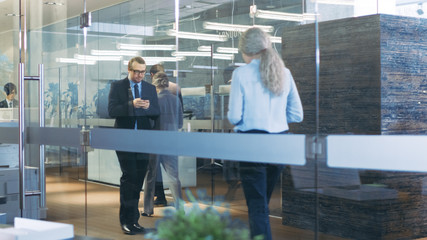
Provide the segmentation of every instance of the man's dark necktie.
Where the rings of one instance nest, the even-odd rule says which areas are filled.
[[[12,104],[14,103],[10,102],[9,103],[9,108],[12,108],[14,106]]]
[[[134,91],[135,99],[140,98],[139,88],[137,84],[135,84],[134,87]],[[141,116],[142,110],[141,108],[135,108],[135,115],[137,116]]]
[[[139,88],[137,84],[135,84],[134,87],[134,91],[135,99],[138,98],[140,98]]]

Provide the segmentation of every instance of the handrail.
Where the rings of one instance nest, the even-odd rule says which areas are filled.
[[[25,202],[25,175],[24,171],[25,167],[25,158],[24,160],[25,154],[25,117],[24,104],[25,96],[24,98],[25,90],[25,84],[24,79],[25,81],[24,68],[24,63],[19,63],[19,90],[18,88],[19,96],[19,150],[18,148],[19,154],[19,193],[20,197],[19,200],[20,204],[21,216],[24,216]]]
[[[27,142],[27,136],[25,122],[25,80],[38,81],[39,85],[39,124],[40,128],[44,127],[44,91],[44,77],[43,64],[39,64],[38,69],[38,76],[25,76],[25,67],[24,63],[19,63],[19,128],[19,173],[19,186],[20,202],[21,216],[24,217],[25,205],[26,196],[40,195],[40,208],[46,208],[46,198],[44,162],[45,155],[44,154],[44,145],[40,143],[39,162],[39,187],[40,191],[27,191],[25,185],[25,145]]]

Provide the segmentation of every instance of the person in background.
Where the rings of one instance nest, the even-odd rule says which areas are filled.
[[[142,57],[133,57],[128,64],[128,76],[121,80],[112,83],[109,94],[108,109],[109,115],[115,118],[114,128],[134,129],[136,130],[145,129],[154,129],[152,121],[156,121],[160,114],[156,90],[153,85],[143,81],[146,71],[146,63]],[[122,231],[126,234],[133,235],[139,233],[144,233],[145,230],[138,222],[140,214],[138,209],[138,205],[141,191],[149,162],[149,154],[143,153],[116,151],[122,174],[120,181],[120,206],[119,215]]]
[[[180,88],[176,83],[169,81],[169,85],[167,89],[174,95],[179,97],[181,104],[182,105],[183,105],[183,101]],[[150,73],[152,80],[153,78],[153,76],[158,72],[165,72],[164,66],[160,64],[154,64],[150,69]]]
[[[18,106],[18,101],[13,98],[15,98],[17,89],[16,90],[16,85],[10,82],[4,85],[4,90],[6,94],[6,99],[0,102],[0,108],[17,108]]]
[[[178,177],[178,156],[164,155],[157,155],[157,160],[150,160],[144,190],[144,211],[140,214],[147,217],[152,216],[154,212],[154,192],[156,175],[161,164],[162,165],[170,180],[170,189],[174,198],[176,207],[179,208],[179,200],[182,199],[181,187],[181,183]],[[153,77],[153,83],[156,87],[160,109],[160,116],[156,124],[157,125],[156,129],[171,131],[177,131],[183,126],[183,116],[182,107],[180,102],[175,95],[172,94],[168,89],[169,82],[167,75],[163,72],[158,72]]]
[[[300,98],[293,78],[290,71],[286,68],[278,53],[272,47],[269,35],[259,28],[254,27],[249,29],[242,34],[239,43],[239,49],[246,64],[234,70],[232,77],[228,116],[229,122],[235,125],[234,130],[240,133],[258,133],[281,134],[288,132],[288,123],[303,121],[303,110]],[[265,240],[272,240],[269,216],[269,203],[274,187],[280,176],[283,166],[267,163],[269,159],[261,159],[256,162],[240,162],[240,175],[248,209],[250,231],[252,237],[263,234]]]
[[[167,202],[166,197],[164,193],[164,189],[163,184],[161,167],[157,168],[154,196],[156,198],[154,201],[154,206],[162,207],[163,206],[167,206]],[[174,83],[169,81],[169,85],[167,88],[170,92],[176,96],[177,92],[181,103],[181,106],[183,106],[183,101],[180,89],[178,85]],[[153,84],[153,77],[156,73],[161,72],[165,72],[164,66],[160,64],[154,64],[150,69],[150,73]]]

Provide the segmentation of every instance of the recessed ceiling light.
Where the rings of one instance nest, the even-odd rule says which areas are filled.
[[[45,2],[42,4],[47,5],[55,5],[60,6],[65,5],[63,3],[55,2]]]

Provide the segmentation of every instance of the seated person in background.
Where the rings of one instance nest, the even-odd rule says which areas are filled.
[[[4,90],[7,96],[6,95],[6,99],[0,102],[0,108],[17,108],[18,106],[18,101],[14,99],[16,94],[16,86],[12,83],[10,82],[4,85]]]
[[[178,156],[166,155],[157,155],[157,158],[150,159],[144,189],[144,210],[141,215],[146,217],[153,215],[154,201],[154,192],[156,176],[161,163],[171,181],[170,188],[175,201],[175,207],[179,208],[179,200],[182,199],[181,187],[181,183],[178,177]],[[160,109],[160,116],[156,123],[156,129],[171,131],[177,131],[183,126],[183,119],[182,106],[175,96],[167,89],[169,84],[167,76],[164,72],[158,72],[153,77],[152,84],[156,87]]]

